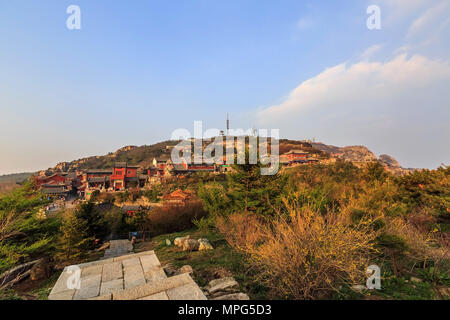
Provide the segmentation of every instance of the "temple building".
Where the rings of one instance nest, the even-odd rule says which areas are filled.
[[[280,156],[280,163],[283,164],[307,163],[308,163],[308,152],[305,152],[301,150],[292,150]]]
[[[135,166],[131,166],[127,165],[128,164],[124,162],[120,162],[115,164],[112,175],[110,176],[110,180],[111,186],[115,191],[136,187],[143,187],[148,177],[144,175],[139,175],[137,171],[139,167]]]

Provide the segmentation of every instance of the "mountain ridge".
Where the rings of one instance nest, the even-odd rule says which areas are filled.
[[[57,172],[71,172],[93,168],[103,169],[112,167],[115,162],[126,162],[131,165],[139,166],[142,169],[151,165],[154,158],[170,155],[173,146],[177,145],[178,141],[168,140],[149,145],[144,145],[140,146],[130,145],[122,147],[113,152],[103,155],[90,156],[67,162],[61,162],[53,167],[36,172],[41,175],[50,175]],[[333,158],[346,161],[359,162],[378,161],[393,171],[400,171],[404,170],[397,161],[391,156],[383,154],[378,157],[365,146],[351,146],[339,147],[332,145],[328,145],[321,142],[315,142],[295,140],[280,139],[280,154],[296,149],[300,149],[308,152],[319,159],[326,159]],[[0,180],[2,179],[7,180],[10,175],[12,177],[8,180],[14,180],[14,175],[20,176],[22,174],[15,174],[0,176]],[[33,175],[29,173],[22,173],[26,175]]]

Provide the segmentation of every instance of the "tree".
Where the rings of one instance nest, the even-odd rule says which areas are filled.
[[[204,208],[207,211],[211,214],[216,216],[219,215],[223,215],[229,211],[230,207],[230,201],[226,194],[224,186],[216,182],[205,184],[199,184],[198,195],[201,200],[202,200]]]
[[[376,181],[384,182],[388,176],[388,174],[382,164],[378,162],[370,162],[372,163],[368,163],[364,169],[363,174],[363,178],[369,182]]]
[[[106,225],[102,215],[93,202],[87,202],[81,204],[76,210],[74,214],[77,218],[86,221],[87,230],[86,231],[88,236],[96,238],[101,238],[106,236]]]
[[[79,259],[84,257],[87,249],[89,248],[89,245],[93,238],[88,236],[88,228],[87,221],[83,219],[79,218],[73,213],[68,213],[63,222],[60,230],[61,234],[59,241],[59,248],[57,256],[60,260],[65,261],[71,261]]]
[[[48,218],[43,220],[36,218],[36,213],[47,203],[39,193],[35,191],[31,183],[26,183],[24,186],[0,198],[0,273],[18,263],[22,263],[42,255],[51,255],[52,251],[54,234],[56,234],[60,223],[58,218]]]
[[[228,176],[228,190],[226,195],[230,200],[232,211],[245,213],[252,212],[265,216],[281,213],[281,197],[283,189],[287,181],[287,177],[280,174],[265,176],[261,175],[261,164],[244,164],[240,165],[233,165],[234,172]]]
[[[149,212],[145,210],[139,210],[139,211],[135,213],[132,217],[126,219],[129,223],[129,225],[135,228],[135,230],[144,232],[143,233],[143,241],[145,241],[145,235],[150,229],[150,227]]]

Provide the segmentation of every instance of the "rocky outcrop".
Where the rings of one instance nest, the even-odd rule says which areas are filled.
[[[246,294],[240,292],[238,293],[226,294],[221,296],[215,297],[217,298],[212,298],[212,300],[250,300],[249,296]]]
[[[136,148],[137,148],[137,146],[133,146],[129,145],[131,146],[126,146],[121,148],[116,151],[113,155],[118,155],[119,153],[126,152],[130,151]]]
[[[378,160],[383,164],[389,167],[395,168],[399,168],[401,167],[397,160],[391,156],[389,155],[383,154],[381,155],[380,155]]]
[[[214,249],[210,242],[209,243],[208,239],[202,238],[197,240],[193,239],[190,239],[190,235],[188,235],[184,237],[179,237],[174,240],[174,244],[175,246],[183,248],[183,251],[195,251],[212,250]]]
[[[208,239],[202,238],[197,240],[199,244],[199,251],[208,250],[213,250],[213,246],[211,244]]]
[[[322,143],[311,143],[314,148],[328,153],[333,157],[343,160],[348,161],[363,162],[376,161],[377,159],[374,153],[370,151],[367,147],[363,146],[354,146],[338,147],[331,145],[326,145]]]
[[[199,242],[196,240],[192,239],[188,239],[183,242],[183,251],[197,251],[199,248]]]
[[[190,235],[186,235],[188,236],[175,238],[174,243],[174,245],[179,247],[183,247],[183,243],[184,241],[189,239],[190,237]]]
[[[216,279],[209,282],[208,285],[203,288],[205,295],[211,300],[249,300],[248,295],[239,291],[239,285],[237,281],[232,277],[223,277],[225,278]]]

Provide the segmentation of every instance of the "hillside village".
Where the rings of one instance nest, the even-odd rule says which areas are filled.
[[[135,152],[144,147],[126,146],[113,153],[103,157],[95,157],[96,161],[90,158],[75,161],[71,163],[61,163],[50,169],[41,171],[34,178],[37,186],[47,196],[59,199],[77,198],[88,201],[93,193],[112,193],[135,189],[148,189],[169,180],[184,179],[188,176],[197,173],[225,174],[233,170],[224,155],[222,164],[189,163],[174,164],[170,158],[170,153],[174,147],[174,141],[154,145],[162,148],[157,150],[159,155],[150,159],[145,158],[137,165],[133,165],[125,161],[111,161],[111,159],[116,160],[126,159]],[[365,147],[348,147],[340,148],[313,142],[281,140],[279,162],[282,167],[290,167],[300,165],[311,165],[319,163],[326,164],[333,163],[338,159],[351,162],[360,167],[365,163],[378,161],[384,165],[386,170],[397,173],[402,173],[406,172],[391,156],[383,155],[378,158]],[[95,164],[100,162],[100,167],[86,167],[90,163]],[[102,158],[107,158],[109,162],[105,165]]]

